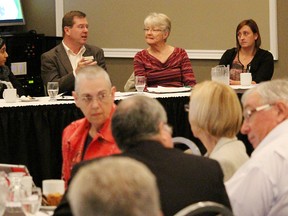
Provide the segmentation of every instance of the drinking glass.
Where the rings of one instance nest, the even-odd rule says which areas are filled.
[[[27,196],[27,193],[25,189],[21,183],[23,175],[19,172],[20,173],[9,173],[9,176],[8,176],[10,183],[9,190],[6,203],[6,212],[7,212],[13,215],[13,214],[17,214],[22,212],[21,205],[21,200]]]
[[[144,76],[135,76],[135,87],[138,93],[139,92],[143,92],[144,89],[146,84],[146,77]]]
[[[50,101],[56,101],[56,97],[58,93],[59,89],[59,85],[58,82],[48,82],[47,85],[47,91],[50,98],[49,102]]]
[[[2,216],[4,214],[6,207],[6,203],[8,192],[8,183],[4,172],[1,171],[0,174],[0,216]]]
[[[26,216],[30,215],[37,215],[35,214],[39,211],[41,204],[42,200],[42,196],[41,189],[38,187],[33,187],[30,195],[29,195],[25,197],[21,200],[22,208],[22,209]]]

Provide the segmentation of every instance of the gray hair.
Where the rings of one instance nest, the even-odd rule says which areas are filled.
[[[246,100],[247,96],[255,92],[260,95],[263,104],[269,103],[270,104],[278,101],[282,101],[288,104],[288,79],[277,79],[275,80],[267,81],[261,83],[255,87],[246,91],[243,95],[241,101],[243,105]]]
[[[155,177],[147,167],[142,163],[130,158],[120,157],[108,157],[97,161],[90,163],[79,170],[79,171],[73,179],[68,190],[68,199],[74,216],[117,216],[119,215],[124,216],[155,216],[160,214],[160,204],[159,193]]]
[[[79,71],[77,71],[77,74],[75,78],[75,92],[79,93],[79,83],[84,79],[88,79],[90,80],[97,79],[100,77],[105,77],[103,78],[107,81],[107,85],[108,85],[110,89],[112,86],[112,84],[109,76],[107,72],[102,68],[96,65],[92,65],[90,66],[86,66],[79,69]]]
[[[144,22],[144,26],[155,26],[159,27],[163,30],[167,32],[170,32],[171,30],[171,22],[170,18],[166,15],[162,13],[158,13],[152,12],[154,13],[151,13],[145,18]]]
[[[165,111],[162,105],[155,99],[148,97],[140,95],[135,95],[137,96],[132,96],[120,102],[115,112],[112,117],[112,133],[115,140],[117,144],[120,148],[124,150],[128,148],[136,142],[141,140],[150,139],[159,133],[159,124],[162,122],[167,124],[167,116]]]

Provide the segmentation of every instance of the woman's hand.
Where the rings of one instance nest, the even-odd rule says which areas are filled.
[[[240,81],[231,80],[230,78],[229,84],[232,85],[240,85]]]

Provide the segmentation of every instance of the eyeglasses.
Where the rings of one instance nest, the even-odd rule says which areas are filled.
[[[80,96],[79,99],[84,103],[87,105],[91,103],[92,101],[97,100],[97,102],[102,103],[107,101],[107,99],[112,95],[107,93],[107,92],[102,92],[100,93],[96,96],[94,97],[90,95]]]
[[[154,34],[155,33],[157,33],[162,31],[164,30],[158,29],[154,29],[144,28],[144,32],[147,33],[150,31]]]
[[[184,110],[187,112],[189,112],[189,108],[190,108],[189,104],[185,104],[184,106]]]
[[[249,120],[254,113],[267,109],[273,106],[275,104],[264,104],[266,105],[259,106],[251,110],[245,110],[243,113],[244,120]]]

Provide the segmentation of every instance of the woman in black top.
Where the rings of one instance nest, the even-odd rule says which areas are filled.
[[[5,42],[1,37],[0,39],[0,98],[3,98],[3,90],[7,88],[6,84],[2,83],[1,82],[2,81],[11,82],[12,86],[17,89],[17,94],[20,96],[25,95],[25,92],[21,84],[10,70],[5,64],[7,57],[8,59],[8,53],[7,55]]]
[[[230,65],[230,85],[240,85],[240,73],[250,72],[252,76],[252,83],[258,83],[264,81],[271,80],[274,70],[274,63],[272,54],[268,51],[260,48],[261,42],[261,38],[259,30],[257,25],[255,21],[251,19],[247,20],[243,20],[237,27],[236,32],[236,40],[237,48],[228,49],[222,56],[219,65]]]

